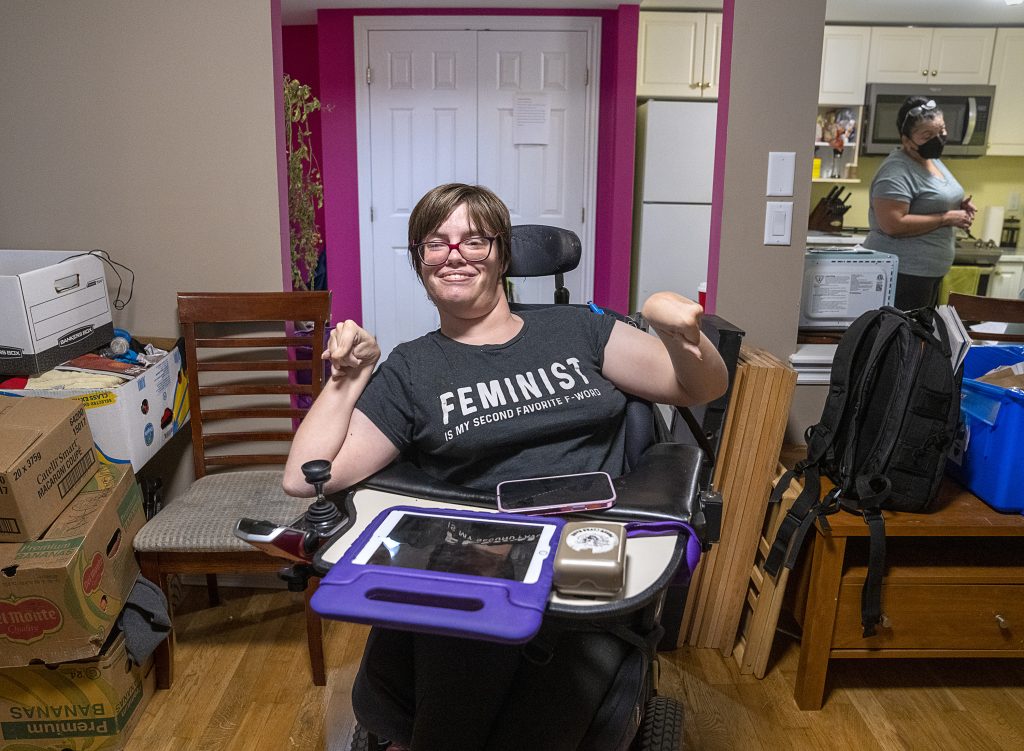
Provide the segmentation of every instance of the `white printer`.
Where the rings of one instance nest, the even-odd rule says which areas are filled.
[[[894,255],[855,246],[851,247],[824,247],[810,248],[806,251],[799,322],[799,328],[843,330],[864,312],[894,303],[898,258]]]

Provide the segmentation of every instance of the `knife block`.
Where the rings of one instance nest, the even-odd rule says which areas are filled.
[[[808,220],[808,229],[823,232],[840,232],[843,228],[843,220],[842,215],[836,213],[832,203],[828,201],[823,196],[819,201],[810,214]]]

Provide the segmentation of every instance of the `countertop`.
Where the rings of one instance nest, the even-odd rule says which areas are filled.
[[[847,232],[837,233],[829,233],[812,230],[809,230],[807,234],[807,245],[812,246],[850,246],[862,244],[866,238],[866,233]]]

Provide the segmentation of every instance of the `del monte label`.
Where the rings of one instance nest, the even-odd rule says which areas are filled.
[[[29,644],[48,634],[58,631],[62,625],[62,617],[60,609],[52,602],[44,598],[34,596],[25,598],[0,601],[0,638],[5,638],[15,642]]]

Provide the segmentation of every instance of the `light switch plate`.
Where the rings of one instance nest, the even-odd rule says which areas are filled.
[[[796,152],[769,152],[766,196],[792,196],[794,187],[795,161]]]
[[[765,229],[764,240],[765,245],[791,245],[792,210],[793,202],[767,202],[766,207]]]

